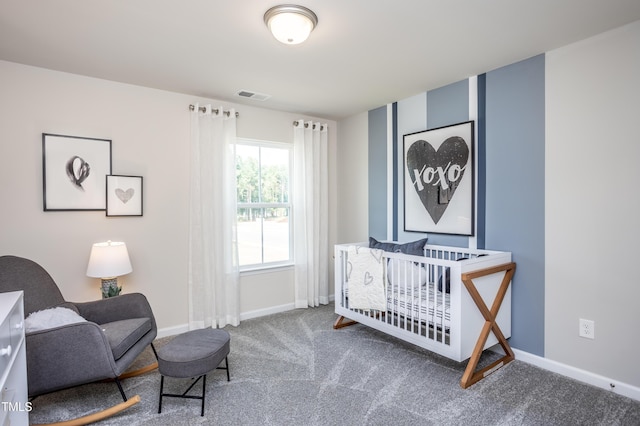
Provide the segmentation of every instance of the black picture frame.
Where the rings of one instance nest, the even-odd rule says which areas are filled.
[[[404,135],[403,139],[404,183],[404,229],[408,232],[436,233],[471,236],[474,234],[475,196],[474,146],[475,142],[474,120]]]
[[[123,216],[143,216],[143,176],[115,175],[110,175],[106,177],[106,216],[112,217]]]
[[[42,133],[43,188],[43,208],[44,212],[55,211],[102,211],[106,210],[105,191],[106,176],[111,174],[112,154],[111,140],[105,139]]]

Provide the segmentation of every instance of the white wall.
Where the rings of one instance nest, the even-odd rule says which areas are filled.
[[[548,53],[546,59],[546,231],[545,354],[547,358],[636,386],[640,386],[640,372],[636,361],[640,348],[638,337],[640,288],[636,275],[640,229],[638,214],[640,210],[640,166],[640,150],[638,123],[640,111],[640,21],[633,24]],[[595,341],[578,337],[578,318],[595,320]]]
[[[293,139],[292,121],[299,118],[318,120],[329,124],[330,198],[330,245],[335,241],[335,149],[337,141],[337,122],[249,106],[234,104],[85,77],[0,61],[0,224],[0,255],[11,254],[27,257],[41,264],[56,279],[66,300],[83,301],[99,298],[99,280],[86,277],[85,272],[91,244],[109,239],[126,241],[135,271],[119,279],[124,286],[123,292],[142,292],[149,298],[160,328],[181,327],[188,322],[187,301],[188,196],[189,168],[189,104],[197,102],[236,108],[240,113],[237,132],[240,137],[288,142]],[[114,173],[144,176],[144,217],[105,217],[104,212],[43,212],[42,195],[42,132],[108,139],[112,139],[112,168]],[[293,275],[289,269],[264,274],[244,275],[241,280],[241,313],[254,315],[277,306],[293,305]]]
[[[368,113],[364,112],[340,121],[338,138],[341,142],[337,147],[337,192],[337,203],[340,213],[337,217],[337,234],[336,243],[350,243],[368,240],[368,124]]]

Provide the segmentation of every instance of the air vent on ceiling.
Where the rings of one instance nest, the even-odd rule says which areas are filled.
[[[271,97],[270,95],[258,93],[250,91],[245,90],[241,90],[236,93],[237,96],[249,99],[260,101],[264,101]]]

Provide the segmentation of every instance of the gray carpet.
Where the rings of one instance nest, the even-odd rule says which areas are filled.
[[[298,310],[242,322],[240,326],[227,328],[231,335],[231,381],[227,383],[224,369],[208,374],[205,417],[200,417],[200,401],[168,398],[163,401],[163,414],[157,414],[160,376],[157,371],[123,381],[128,396],[139,394],[143,401],[125,411],[99,423],[108,425],[396,425],[640,425],[640,402],[557,375],[516,360],[466,390],[460,388],[459,381],[467,363],[457,363],[360,325],[333,331],[332,325],[336,317],[332,305],[317,308]],[[70,419],[119,403],[121,399],[115,383],[96,383],[35,398],[30,418],[32,424]],[[168,391],[182,393],[190,381],[167,379]],[[152,361],[150,349],[135,364],[142,365]],[[171,338],[157,340],[158,348]],[[489,353],[483,363],[490,362],[493,355]],[[193,388],[200,393],[200,382]]]

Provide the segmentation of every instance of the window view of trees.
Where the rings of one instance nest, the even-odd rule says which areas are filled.
[[[274,204],[289,203],[289,150],[238,145],[236,158],[237,180],[237,197],[238,203],[257,203]],[[252,220],[250,209],[245,207],[240,213],[238,219]]]
[[[289,194],[290,178],[290,149],[255,144],[237,144],[236,152],[238,216],[238,234],[240,265],[256,265],[290,260],[289,218],[290,214]]]

